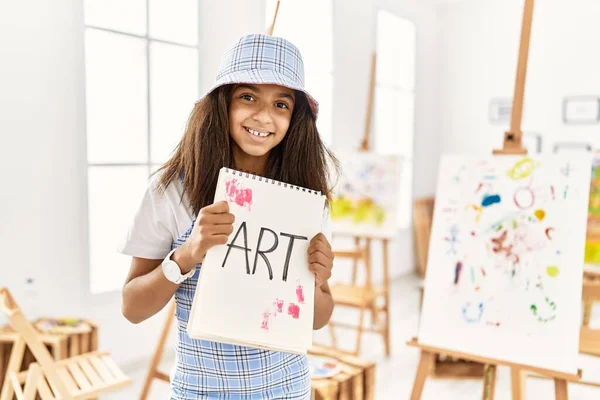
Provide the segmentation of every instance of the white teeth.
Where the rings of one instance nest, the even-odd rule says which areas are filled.
[[[267,137],[270,133],[268,132],[264,133],[252,130],[253,129],[246,128],[247,131],[253,135],[261,137]]]

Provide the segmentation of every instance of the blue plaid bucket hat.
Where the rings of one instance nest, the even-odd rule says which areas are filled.
[[[206,94],[223,85],[244,83],[249,84],[274,84],[305,92],[311,108],[316,119],[318,112],[318,102],[304,89],[304,65],[301,54],[297,47],[286,39],[262,34],[250,34],[244,36],[230,49],[226,52],[221,61],[215,84]]]

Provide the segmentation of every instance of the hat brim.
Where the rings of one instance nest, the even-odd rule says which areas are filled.
[[[229,84],[273,84],[282,86],[303,92],[306,96],[316,120],[318,114],[319,106],[317,101],[303,88],[299,86],[286,76],[276,71],[269,69],[249,69],[251,70],[237,71],[219,76],[215,84],[203,97],[209,94],[219,87]]]

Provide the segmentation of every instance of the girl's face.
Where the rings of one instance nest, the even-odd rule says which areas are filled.
[[[282,141],[287,132],[295,105],[295,94],[294,90],[277,85],[263,84],[252,85],[248,84],[241,84],[233,86],[229,108],[229,115],[230,133],[234,143],[234,155],[245,157],[249,156],[260,157],[268,155],[270,151]]]

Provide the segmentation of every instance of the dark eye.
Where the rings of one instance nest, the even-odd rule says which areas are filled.
[[[276,105],[277,108],[281,108],[284,109],[289,108],[287,104],[283,102],[277,102]]]
[[[241,98],[248,101],[252,101],[254,100],[253,96],[252,96],[248,94],[244,94],[239,97]]]

